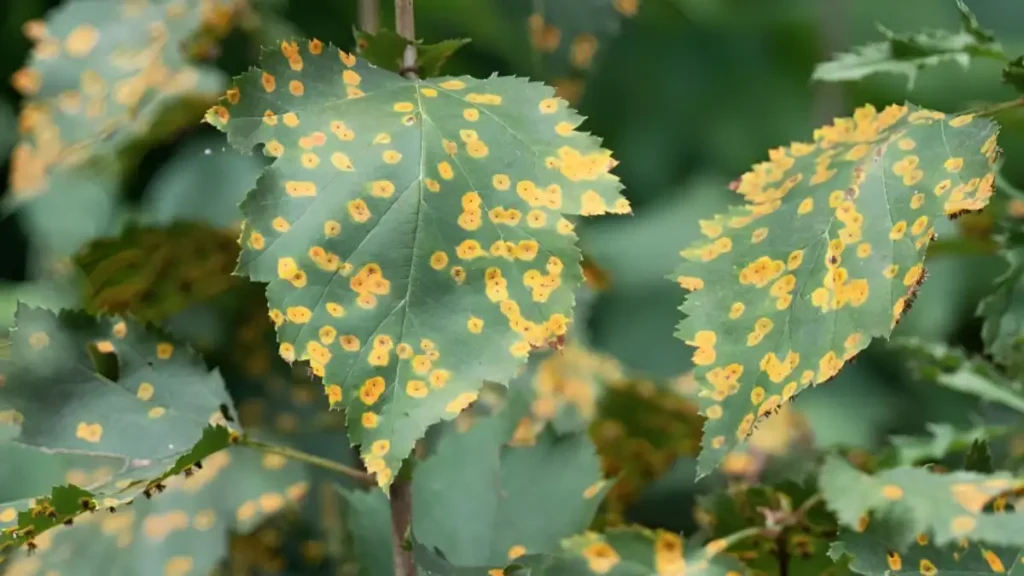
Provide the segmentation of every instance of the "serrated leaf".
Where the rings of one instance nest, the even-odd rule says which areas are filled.
[[[433,44],[425,44],[421,41],[413,42],[390,30],[382,29],[374,34],[359,30],[354,30],[359,55],[375,66],[397,73],[401,72],[403,59],[406,47],[412,45],[416,47],[416,70],[419,76],[433,77],[438,75],[442,66],[458,49],[469,43],[470,39],[449,39]]]
[[[852,80],[858,80],[875,73],[889,73],[906,75],[908,79],[907,89],[913,88],[918,70],[947,62],[955,62],[966,68],[972,58],[983,57],[1004,59],[1002,48],[990,31],[981,28],[975,16],[961,0],[957,0],[961,21],[961,30],[955,33],[939,30],[925,30],[920,32],[898,34],[878,24],[877,26],[885,41],[868,44],[857,48],[854,52],[837,54],[833,60],[817,64],[812,74],[812,79],[832,82]]]
[[[212,68],[193,66],[185,45],[213,32],[222,32],[231,16],[234,1],[162,0],[147,3],[103,0],[84,0],[65,3],[48,14],[46,22],[32,21],[24,29],[35,44],[28,65],[13,76],[13,85],[28,98],[21,112],[22,139],[11,155],[11,195],[16,202],[48,191],[53,174],[80,165],[95,156],[118,154],[153,130],[181,124],[165,115],[185,113],[199,102],[209,102],[222,88],[222,73]]]
[[[603,534],[590,532],[565,540],[562,545],[565,550],[577,554],[586,560],[591,574],[606,574],[612,576],[648,576],[652,574],[670,574],[683,573],[695,576],[739,576],[747,571],[737,559],[723,553],[731,542],[726,539],[713,540],[702,546],[693,544],[684,545],[684,540],[679,534],[662,530],[651,530],[639,527],[623,528],[614,528]]]
[[[1001,254],[1007,262],[1008,267],[1005,273],[996,279],[995,288],[988,296],[979,303],[976,314],[984,319],[981,334],[985,344],[985,350],[998,362],[1018,371],[1022,366],[1021,358],[1024,353],[1024,234],[1012,230],[1004,240]]]
[[[840,523],[850,528],[864,528],[876,520],[883,520],[887,531],[879,536],[899,551],[919,534],[925,533],[940,547],[964,539],[989,545],[1024,547],[1024,511],[1005,510],[995,511],[986,507],[1001,496],[1024,487],[1024,481],[1005,472],[989,474],[961,471],[939,474],[923,468],[901,467],[885,470],[872,475],[864,474],[839,457],[828,456],[818,481],[827,505],[836,515]]]
[[[130,507],[119,507],[114,514],[103,510],[78,518],[73,527],[56,530],[36,539],[37,552],[12,561],[8,571],[27,573],[104,574],[112,576],[135,576],[147,574],[208,574],[227,553],[230,532],[250,532],[267,517],[283,510],[305,496],[308,488],[301,465],[290,463],[272,470],[261,464],[267,457],[253,451],[235,449],[217,452],[204,460],[202,468],[187,478],[181,475],[168,479],[166,491],[150,500],[139,499]]]
[[[480,419],[466,432],[451,430],[442,439],[434,456],[419,465],[413,478],[413,532],[424,545],[440,550],[448,561],[457,566],[475,566],[498,564],[526,553],[549,553],[557,551],[560,540],[586,529],[611,483],[602,477],[598,458],[588,438],[582,434],[558,436],[549,428],[538,437],[535,445],[527,447],[502,447],[507,439],[502,415]],[[545,482],[537,482],[538,477],[548,478]]]
[[[13,442],[57,453],[116,458],[122,469],[103,483],[82,487],[71,484],[54,488],[51,497],[37,499],[30,511],[27,501],[5,505],[0,518],[0,551],[27,542],[45,531],[96,507],[118,506],[145,492],[152,494],[158,483],[227,447],[236,432],[227,429],[224,413],[233,407],[218,373],[208,371],[202,360],[185,347],[154,330],[148,330],[133,321],[114,318],[97,319],[78,312],[55,313],[19,305],[10,358],[0,365],[4,385],[0,392],[0,421],[20,425]]]
[[[927,423],[926,427],[928,431],[928,436],[907,436],[899,435],[890,437],[890,441],[896,450],[896,464],[906,466],[940,460],[952,452],[965,452],[978,440],[1003,434],[1007,432],[1009,428],[980,427],[961,431],[947,423]]]
[[[259,144],[276,159],[241,206],[245,218],[239,272],[268,285],[267,294],[285,359],[308,359],[327,386],[337,386],[331,404],[346,406],[351,436],[382,487],[389,486],[394,472],[431,423],[453,418],[477,397],[482,380],[507,383],[533,347],[540,347],[565,332],[572,311],[572,292],[582,279],[572,226],[560,213],[600,214],[630,212],[617,178],[607,172],[615,163],[596,138],[573,130],[583,120],[544,86],[513,78],[441,78],[434,81],[411,81],[372,66],[317,40],[283,43],[280,51],[265,51],[261,70],[249,71],[207,117],[241,151]]]
[[[890,341],[889,346],[901,351],[908,367],[920,377],[933,381],[937,384],[970,395],[975,396],[985,401],[1000,404],[1016,411],[1024,413],[1024,393],[1021,382],[1010,380],[1003,376],[992,366],[979,358],[969,358],[963,350],[936,343],[930,343],[911,338],[901,338]]]
[[[227,291],[239,282],[231,273],[238,258],[238,247],[235,237],[224,231],[200,223],[178,222],[164,227],[129,226],[118,236],[98,239],[85,246],[75,258],[75,263],[85,274],[84,308],[93,313],[129,314],[143,321],[160,322],[197,303],[202,302]]]
[[[485,574],[496,576],[585,576],[590,573],[581,559],[547,554],[532,554],[519,557],[509,562],[501,562],[505,567],[483,566],[456,566],[447,561],[440,553],[419,542],[413,541],[413,549],[417,568],[421,576],[479,576]]]
[[[754,423],[809,386],[828,381],[875,337],[886,337],[911,304],[924,277],[923,259],[938,218],[984,208],[993,192],[996,130],[992,122],[963,115],[948,119],[944,113],[895,104],[878,113],[871,105],[858,109],[852,117],[815,131],[814,143],[797,143],[770,151],[771,160],[757,165],[737,181],[736,188],[747,204],[699,224],[708,240],[681,251],[684,261],[673,278],[690,293],[681,309],[686,316],[675,335],[692,346],[697,379],[702,385],[701,411],[708,417],[699,462],[702,477],[753,430]]]
[[[988,576],[995,573],[1021,574],[1021,553],[1014,548],[996,547],[992,548],[970,544],[966,541],[941,547],[935,546],[926,535],[919,535],[914,543],[904,549],[897,549],[878,535],[879,530],[869,525],[864,532],[842,529],[830,548],[829,555],[837,561],[846,556],[850,557],[850,569],[858,573],[872,576],[884,574],[893,575],[916,573],[921,574],[954,574],[958,576]]]

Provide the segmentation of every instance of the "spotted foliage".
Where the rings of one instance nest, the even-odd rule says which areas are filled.
[[[977,312],[984,320],[982,335],[987,352],[998,362],[1011,368],[1016,372],[1023,368],[1020,358],[1024,355],[1024,235],[1016,230],[1007,236],[1002,254],[1008,265],[1006,272],[996,280],[995,290],[980,303]]]
[[[101,509],[77,518],[73,527],[48,532],[35,539],[35,553],[12,560],[10,570],[17,574],[108,574],[112,576],[133,576],[150,573],[170,575],[208,574],[228,552],[228,538],[232,532],[247,533],[267,517],[276,514],[305,496],[307,489],[302,467],[293,463],[269,473],[261,461],[271,457],[249,450],[224,450],[202,460],[202,467],[187,477],[180,475],[168,479],[163,493],[149,500],[139,499],[131,506],[119,506],[112,512]],[[70,470],[67,481],[76,480],[82,471]]]
[[[421,41],[413,42],[390,30],[383,29],[374,34],[357,30],[355,34],[359,56],[376,66],[396,73],[401,72],[404,54],[407,46],[413,45],[416,49],[415,72],[422,77],[431,77],[438,76],[443,65],[457,50],[471,41],[467,39],[449,39],[433,44],[425,44]]]
[[[191,470],[196,463],[227,447],[236,432],[229,430],[225,412],[230,416],[232,405],[218,373],[208,371],[203,361],[184,346],[136,323],[115,318],[97,319],[78,312],[53,313],[19,304],[9,358],[0,365],[0,422],[16,425],[17,434],[11,441],[30,447],[62,453],[117,458],[122,468],[108,479],[88,486],[65,485],[54,488],[51,496],[37,499],[31,507],[27,502],[6,504],[0,519],[0,550],[32,540],[43,532],[81,514],[99,508],[117,507],[144,493],[158,492],[165,478]]]
[[[480,419],[466,432],[451,430],[441,440],[435,455],[417,467],[413,480],[413,531],[423,544],[440,550],[448,561],[458,566],[473,566],[500,563],[527,554],[550,553],[558,550],[560,540],[586,529],[611,483],[602,477],[597,456],[585,433],[558,437],[550,428],[539,436],[535,445],[528,447],[503,447],[507,430],[501,415]]]
[[[420,573],[429,576],[509,576],[586,576],[590,573],[582,559],[550,554],[529,554],[521,556],[512,561],[500,562],[497,567],[493,565],[465,567],[453,565],[440,552],[414,540],[413,547],[415,561]]]
[[[98,155],[112,156],[150,134],[159,119],[178,126],[189,121],[177,116],[173,121],[164,114],[199,114],[194,105],[211,101],[223,86],[220,72],[196,66],[191,62],[190,44],[226,31],[234,11],[235,0],[86,0],[64,3],[49,14],[46,21],[29,21],[24,32],[34,44],[28,65],[14,74],[12,83],[27,99],[18,122],[22,138],[12,153],[11,190],[15,202],[48,191],[55,172],[76,166]]]
[[[830,61],[818,64],[812,74],[812,79],[835,82],[861,79],[869,75],[879,73],[890,73],[904,75],[908,80],[908,89],[913,87],[918,71],[947,62],[955,62],[966,68],[973,57],[986,57],[1005,60],[1002,49],[992,32],[981,27],[974,15],[962,0],[956,0],[961,22],[961,30],[955,33],[938,30],[929,30],[913,33],[896,33],[879,24],[875,25],[886,40],[858,47],[854,52],[838,54]]]
[[[87,310],[94,313],[130,314],[143,321],[160,322],[194,304],[221,294],[238,283],[231,273],[238,255],[238,246],[234,237],[220,230],[201,224],[178,222],[165,227],[129,227],[116,237],[98,239],[85,246],[75,259],[75,263],[85,274],[84,304]]]
[[[387,487],[405,456],[431,423],[454,417],[477,398],[482,381],[508,382],[533,347],[542,347],[566,332],[572,310],[572,291],[582,278],[572,225],[561,213],[590,215],[630,212],[617,178],[607,172],[615,163],[595,138],[574,129],[583,120],[544,86],[513,78],[440,78],[435,81],[411,81],[370,65],[318,40],[285,42],[262,57],[262,69],[246,73],[207,117],[238,149],[249,150],[258,143],[275,160],[241,206],[245,219],[238,272],[265,283],[282,355],[288,361],[306,359],[332,392],[332,406],[346,406],[352,439],[381,485]]]
[[[836,515],[841,525],[862,530],[871,524],[871,517],[885,518],[892,529],[883,536],[894,548],[900,549],[914,540],[917,534],[924,533],[939,547],[964,539],[989,545],[1024,547],[1024,512],[1006,508],[1006,497],[1024,489],[1024,480],[1005,472],[989,474],[961,471],[940,474],[924,468],[900,467],[881,471],[873,475],[864,474],[839,457],[829,455],[820,475],[819,484],[827,505]]]
[[[639,527],[613,528],[604,534],[588,532],[564,541],[563,548],[584,558],[591,574],[605,574],[611,576],[644,576],[652,574],[684,574],[698,576],[740,576],[747,572],[736,559],[723,553],[732,543],[729,539],[714,539],[703,545],[688,543],[677,533],[661,530],[651,530]]]
[[[588,0],[584,2],[555,2],[540,0],[522,0],[509,6],[530,5],[530,12],[525,22],[530,45],[539,57],[535,60],[539,75],[550,80],[556,88],[558,95],[573,104],[578,103],[583,94],[587,77],[595,65],[602,50],[619,34],[624,19],[632,18],[639,10],[641,0]]]
[[[995,125],[988,120],[896,105],[879,112],[869,105],[814,132],[813,143],[797,143],[770,151],[770,161],[758,164],[734,185],[747,204],[699,224],[706,239],[680,252],[685,260],[673,278],[690,293],[681,309],[687,317],[676,334],[695,349],[692,356],[702,388],[701,407],[707,420],[700,459],[700,475],[708,473],[728,451],[749,436],[757,420],[770,414],[804,388],[829,380],[875,337],[886,337],[913,302],[924,276],[923,259],[937,219],[984,208],[992,194],[997,150]]]

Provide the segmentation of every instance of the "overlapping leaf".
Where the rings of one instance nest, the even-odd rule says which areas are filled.
[[[228,446],[234,433],[227,427],[232,405],[218,374],[209,372],[202,361],[184,346],[136,323],[115,318],[96,319],[78,312],[54,313],[21,305],[17,311],[10,358],[0,364],[4,385],[0,392],[0,421],[18,426],[14,442],[58,453],[116,458],[121,468],[109,478],[82,488],[73,484],[55,487],[50,497],[4,505],[0,517],[4,529],[0,534],[0,550],[29,541],[51,528],[95,508],[117,507],[144,492],[152,494],[167,477],[193,470],[194,465]]]
[[[996,427],[978,427],[967,430],[959,430],[947,423],[932,423],[926,425],[928,436],[894,436],[889,439],[895,449],[897,464],[906,466],[941,460],[951,453],[968,451],[973,444],[982,439],[987,439],[1007,433],[1010,428]]]
[[[977,314],[983,318],[982,336],[987,350],[997,361],[1016,370],[1023,367],[1021,358],[1024,353],[1024,260],[1024,237],[1018,230],[1010,233],[1004,241],[1003,257],[1007,260],[1008,267],[1005,273],[996,280],[996,287],[990,295],[979,303]]]
[[[886,528],[878,537],[897,550],[901,550],[923,532],[939,547],[965,539],[986,545],[1024,547],[1024,511],[1015,511],[1005,506],[1007,494],[1024,489],[1024,480],[1005,472],[990,474],[960,471],[938,474],[924,468],[902,467],[885,470],[873,475],[864,474],[840,458],[830,455],[822,469],[819,484],[828,506],[834,512],[842,525],[862,530],[877,519]]]
[[[413,480],[413,532],[424,545],[440,550],[448,561],[457,566],[476,566],[501,563],[526,554],[557,552],[561,539],[586,529],[611,483],[602,477],[599,462],[593,446],[584,434],[576,434],[559,437],[549,429],[539,436],[535,445],[528,447],[503,447],[506,428],[500,415],[479,420],[466,432],[450,431],[442,440],[435,455],[417,467]]]
[[[501,562],[499,567],[487,566],[456,566],[447,561],[440,553],[418,542],[413,542],[413,548],[416,565],[421,574],[425,576],[477,576],[483,574],[509,576],[584,576],[590,574],[583,559],[549,554],[532,554],[519,557],[510,562]]]
[[[75,263],[85,274],[85,308],[91,312],[121,314],[129,313],[142,321],[159,322],[185,309],[192,304],[204,301],[228,290],[238,282],[231,274],[238,254],[238,246],[234,237],[223,231],[203,224],[180,222],[163,227],[129,227],[116,237],[94,240],[75,257]]]
[[[903,313],[909,308],[924,277],[923,258],[938,218],[983,208],[992,194],[996,154],[996,127],[988,120],[966,116],[953,117],[908,105],[893,105],[878,113],[871,105],[858,109],[853,116],[815,131],[815,140],[772,150],[769,161],[757,165],[735,185],[748,204],[700,224],[707,240],[685,249],[675,279],[691,292],[681,309],[687,316],[676,334],[694,348],[693,358],[702,387],[702,410],[707,417],[699,473],[707,474],[727,452],[748,436],[756,422],[806,387],[828,381],[875,337],[887,337]]]
[[[276,159],[241,206],[245,218],[239,272],[268,285],[267,292],[283,358],[309,359],[314,371],[323,378],[333,405],[345,404],[352,438],[382,486],[388,486],[403,459],[430,423],[453,418],[477,397],[482,380],[507,383],[533,347],[540,347],[565,332],[572,311],[572,290],[582,279],[572,226],[560,213],[593,214],[630,212],[617,178],[607,172],[615,163],[594,137],[575,131],[582,119],[544,86],[513,78],[440,78],[434,81],[411,81],[372,66],[319,41],[283,41],[280,51],[265,51],[261,69],[247,73],[207,117],[242,151],[259,144]]]
[[[445,62],[460,48],[471,41],[467,39],[448,39],[435,44],[425,44],[421,41],[413,42],[390,30],[383,29],[374,34],[364,31],[354,31],[360,56],[374,65],[397,73],[402,71],[402,62],[406,48],[411,45],[416,47],[415,73],[423,77],[437,76]]]
[[[946,62],[955,62],[966,68],[972,58],[979,57],[1003,58],[1003,51],[991,31],[981,27],[974,15],[961,0],[957,0],[961,23],[961,30],[955,33],[937,30],[928,30],[915,33],[898,34],[880,25],[876,25],[886,40],[858,47],[854,52],[839,54],[831,61],[817,64],[811,79],[830,81],[858,80],[872,74],[885,72],[905,75],[908,79],[908,88],[912,88],[919,70]]]
[[[188,477],[179,475],[167,480],[166,491],[150,500],[139,499],[130,507],[119,507],[113,514],[103,510],[77,518],[73,527],[48,532],[35,540],[36,553],[12,561],[9,569],[15,573],[107,574],[111,576],[136,576],[146,574],[208,574],[228,552],[228,539],[231,532],[245,533],[251,531],[268,516],[275,514],[305,497],[308,488],[301,465],[284,462],[282,457],[241,449],[220,451],[205,459],[202,468]],[[69,477],[83,472],[70,470]]]
[[[87,0],[65,3],[48,15],[46,23],[31,21],[25,27],[26,33],[35,44],[28,66],[15,74],[13,81],[16,88],[29,98],[22,110],[20,120],[22,139],[12,153],[11,188],[15,201],[45,192],[55,171],[78,165],[97,154],[117,154],[132,142],[147,135],[164,113],[184,114],[195,113],[195,103],[209,102],[222,87],[221,74],[216,70],[194,67],[184,45],[206,34],[223,32],[230,20],[235,0],[157,0],[145,3],[127,0]],[[181,108],[181,102],[192,104]]]
[[[605,535],[591,532],[566,540],[562,545],[566,550],[583,557],[586,561],[591,574],[605,574],[611,576],[648,576],[652,574],[684,574],[698,576],[739,576],[747,572],[738,560],[723,553],[732,542],[727,539],[715,539],[703,545],[687,544],[679,534],[661,530],[657,531],[636,527],[610,529]]]

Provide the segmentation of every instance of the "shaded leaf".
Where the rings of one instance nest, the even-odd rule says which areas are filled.
[[[97,239],[86,246],[74,259],[85,275],[85,308],[92,313],[130,314],[143,321],[160,322],[196,303],[207,300],[226,291],[238,283],[238,279],[231,274],[238,256],[238,245],[232,235],[204,224],[180,222],[163,227],[128,226],[118,237]]]
[[[966,454],[963,470],[985,473],[990,473],[994,472],[992,457],[987,439],[981,438],[973,440]]]
[[[436,81],[411,81],[372,66],[319,41],[283,42],[280,51],[265,51],[261,69],[247,73],[207,117],[239,149],[248,150],[259,143],[276,159],[241,206],[245,218],[239,272],[268,285],[267,294],[285,360],[309,359],[315,373],[323,377],[333,406],[345,405],[352,439],[382,487],[388,486],[399,465],[431,423],[452,418],[477,398],[482,380],[507,383],[530,352],[565,333],[572,310],[573,291],[582,278],[572,225],[560,213],[600,214],[630,212],[617,178],[607,172],[615,163],[596,138],[573,130],[583,120],[545,87],[514,78],[441,78]]]
[[[924,277],[923,259],[937,220],[944,216],[983,209],[992,193],[996,155],[996,128],[990,121],[962,115],[949,120],[943,113],[895,104],[878,113],[871,105],[858,109],[852,119],[837,119],[836,124],[816,130],[814,143],[797,143],[770,151],[771,160],[757,165],[735,183],[747,204],[699,224],[707,239],[682,251],[684,260],[673,279],[690,292],[681,309],[686,316],[676,334],[692,347],[697,379],[702,385],[701,411],[707,416],[698,473],[707,475],[731,449],[748,436],[756,422],[805,388],[827,381],[876,337],[886,337],[911,304]]]
[[[1011,85],[1019,92],[1024,93],[1024,56],[1019,56],[1006,64],[1002,71],[1002,76],[1004,83]]]
[[[130,145],[148,136],[151,130],[167,130],[197,112],[195,105],[210,101],[222,87],[222,75],[217,69],[193,66],[188,49],[203,36],[224,32],[230,21],[234,0],[193,0],[141,3],[88,0],[65,3],[48,14],[46,22],[32,21],[24,29],[34,45],[28,66],[14,74],[13,85],[28,98],[21,112],[22,139],[12,152],[11,197],[16,202],[52,189],[51,177],[56,173],[81,164],[96,156],[112,156],[129,150]]]
[[[812,79],[826,81],[858,80],[872,74],[885,72],[905,75],[908,79],[908,89],[912,88],[919,70],[946,62],[955,62],[966,68],[972,58],[981,57],[1003,59],[1003,50],[990,30],[981,28],[975,16],[961,0],[957,0],[961,23],[961,30],[955,33],[939,30],[929,30],[913,33],[896,33],[877,23],[878,31],[885,37],[884,41],[868,44],[857,48],[854,52],[839,54],[831,61],[818,64],[812,74]]]
[[[581,559],[545,554],[532,554],[519,557],[504,567],[482,566],[465,567],[452,565],[441,554],[418,542],[413,542],[413,548],[416,564],[420,574],[424,576],[478,576],[484,574],[507,576],[582,576],[590,574],[585,564]]]
[[[359,30],[354,30],[359,55],[375,66],[397,73],[401,72],[404,53],[407,46],[412,45],[416,46],[416,71],[420,77],[433,77],[438,75],[442,66],[458,49],[469,43],[470,39],[448,39],[435,44],[425,44],[421,41],[413,42],[390,30],[382,29],[375,34]]]
[[[961,471],[939,474],[924,468],[900,467],[882,471],[872,475],[864,474],[839,457],[829,455],[822,470],[819,483],[827,505],[836,515],[841,524],[851,528],[868,526],[877,519],[886,527],[878,536],[899,551],[924,532],[940,547],[966,538],[974,542],[1003,546],[1024,546],[1024,512],[1006,509],[997,511],[985,507],[1002,495],[1024,487],[1024,480],[1016,479],[1006,472],[989,474]]]
[[[733,541],[729,539],[715,539],[702,546],[690,543],[684,547],[684,540],[679,534],[661,530],[656,531],[638,527],[610,529],[605,535],[591,532],[566,540],[562,545],[566,550],[581,556],[586,560],[591,574],[607,574],[611,576],[647,576],[651,574],[672,574],[685,572],[688,576],[739,576],[747,571],[737,559],[723,553]]]
[[[529,447],[502,447],[506,438],[501,415],[477,420],[467,432],[451,430],[441,441],[434,456],[419,465],[413,479],[413,532],[424,545],[440,550],[448,561],[458,566],[476,566],[501,563],[524,554],[557,552],[560,540],[586,529],[611,483],[602,478],[598,458],[588,438],[581,434],[558,437],[548,429]]]
[[[183,346],[132,321],[109,318],[98,319],[76,312],[54,313],[21,305],[17,311],[10,358],[0,365],[5,384],[0,392],[0,422],[19,424],[19,434],[11,441],[47,451],[118,459],[120,470],[102,483],[81,487],[71,484],[54,488],[51,496],[36,499],[30,510],[26,501],[3,505],[0,550],[31,540],[51,528],[92,509],[120,505],[145,492],[151,494],[164,479],[180,473],[226,447],[236,433],[227,429],[223,410],[230,411],[232,405],[218,373],[208,371],[203,361]]]
[[[985,349],[998,362],[1015,370],[1024,367],[1024,286],[1024,234],[1018,231],[1011,231],[1003,240],[1003,247],[1001,253],[1008,265],[1006,272],[996,280],[996,285],[993,291],[979,303],[976,314],[984,319],[981,334],[985,344]]]
[[[890,441],[896,449],[896,464],[906,466],[940,460],[953,452],[967,452],[975,442],[1007,432],[1009,429],[980,427],[961,431],[946,423],[930,423],[925,425],[928,431],[928,436],[891,436]]]
[[[346,518],[352,538],[353,553],[360,564],[360,576],[374,576],[394,573],[394,565],[391,544],[392,534],[389,504],[387,496],[379,491],[341,490],[348,504]]]

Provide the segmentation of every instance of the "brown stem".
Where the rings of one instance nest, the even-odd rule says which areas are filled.
[[[277,454],[286,458],[295,460],[333,471],[370,485],[376,484],[374,477],[368,473],[331,460],[297,450],[287,446],[277,445],[258,441],[244,437],[240,440],[240,444],[263,452]]]
[[[1008,110],[1024,106],[1024,97],[1019,97],[1019,98],[982,107],[969,111],[971,113],[978,116],[989,116]]]
[[[396,32],[410,42],[407,46],[403,55],[402,68],[403,75],[411,79],[417,78],[416,69],[416,62],[417,56],[415,44],[416,40],[415,31],[413,0],[395,0],[396,22]]]
[[[380,25],[380,0],[359,0],[358,9],[359,26],[364,31],[371,34],[375,34],[379,31]]]
[[[392,546],[395,571],[395,576],[415,576],[416,572],[412,550],[406,546],[406,538],[410,528],[412,515],[411,475],[400,473],[390,487],[390,505],[392,524]]]

